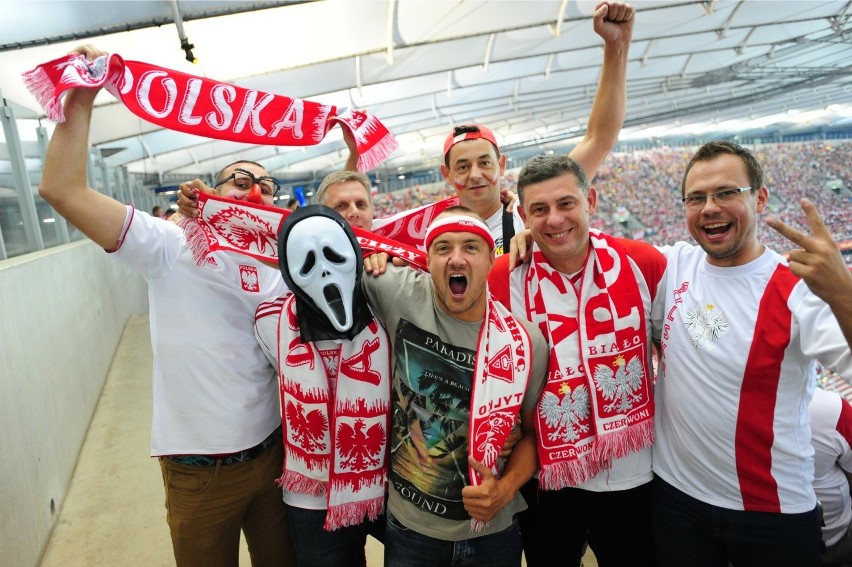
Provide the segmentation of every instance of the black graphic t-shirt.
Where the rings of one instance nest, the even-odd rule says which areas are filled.
[[[394,373],[399,378],[394,394],[391,452],[392,465],[390,479],[398,493],[422,510],[444,518],[462,520],[470,518],[462,504],[461,490],[469,482],[467,464],[469,407],[475,351],[445,343],[437,335],[424,331],[403,318],[398,324],[394,341]]]

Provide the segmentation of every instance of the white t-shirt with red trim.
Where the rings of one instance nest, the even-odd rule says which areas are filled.
[[[838,394],[817,388],[810,404],[812,443],[815,453],[815,472],[813,485],[817,498],[822,503],[824,525],[822,529],[823,540],[827,546],[831,546],[841,539],[852,523],[852,499],[845,471],[852,472],[852,406]]]
[[[792,274],[781,256],[767,249],[759,258],[742,266],[722,268],[708,264],[702,248],[682,242],[664,249],[668,266],[652,312],[655,338],[661,339],[663,352],[656,388],[656,437],[654,447],[654,472],[677,489],[705,503],[728,509],[782,513],[804,513],[817,505],[812,486],[814,468],[808,406],[815,387],[814,360],[846,377],[852,376],[852,355],[836,320],[826,304],[810,292],[805,283]]]
[[[181,227],[128,207],[125,226],[112,257],[143,275],[148,282],[151,338],[154,358],[153,385],[152,455],[195,454],[225,454],[256,446],[280,425],[277,376],[255,339],[253,325],[255,310],[263,300],[283,294],[287,289],[278,271],[248,257],[229,252],[215,252],[199,267],[194,260]]]

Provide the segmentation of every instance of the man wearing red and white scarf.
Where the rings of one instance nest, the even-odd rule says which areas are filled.
[[[537,323],[550,344],[549,376],[535,415],[540,465],[539,484],[523,494],[531,503],[522,525],[527,565],[578,565],[587,540],[601,566],[654,565],[651,523],[651,450],[654,410],[649,317],[653,295],[666,267],[663,256],[651,246],[641,242],[615,238],[589,228],[589,219],[596,209],[596,191],[588,186],[581,165],[566,156],[536,156],[525,165],[519,177],[518,189],[523,215],[534,242],[531,261],[510,272],[509,255],[498,259],[488,279],[495,296],[516,314]]]
[[[362,286],[377,317],[384,322],[392,343],[393,368],[391,462],[385,546],[385,564],[433,567],[452,564],[464,552],[472,565],[518,567],[521,562],[522,545],[515,514],[526,506],[517,491],[536,470],[533,411],[543,384],[547,359],[546,344],[537,327],[516,317],[492,299],[486,285],[486,275],[493,262],[494,240],[484,222],[467,208],[453,206],[437,216],[425,233],[429,274],[405,267],[388,266],[384,275],[362,279]],[[504,466],[498,458],[511,431],[520,417],[525,431]]]
[[[151,337],[154,358],[151,456],[159,457],[176,566],[236,566],[239,562],[240,530],[244,533],[254,566],[287,566],[296,565],[280,490],[273,482],[281,470],[283,455],[275,372],[257,344],[249,322],[260,302],[285,291],[279,273],[254,259],[214,251],[198,266],[181,229],[173,223],[160,220],[115,200],[87,186],[88,132],[97,88],[71,88],[64,99],[65,122],[57,124],[46,155],[39,193],[55,210],[121,263],[140,273],[148,281]],[[216,184],[218,196],[231,204],[246,200],[271,204],[277,183],[262,165],[241,160],[222,169]],[[103,54],[88,45],[75,51],[90,61]]]
[[[508,245],[516,229],[522,229],[520,219],[512,213],[517,203],[503,186],[507,157],[501,154],[497,138],[492,130],[483,125],[466,124],[455,127],[446,137],[443,148],[444,162],[441,169],[445,181],[454,188],[461,204],[471,209],[484,219],[495,240],[495,252],[497,256],[509,251]],[[617,140],[626,112],[626,74],[628,49],[632,33],[634,8],[625,2],[605,2],[598,3],[593,14],[594,31],[605,41],[603,63],[599,85],[588,121],[587,130],[581,141],[568,154],[579,163],[591,179]]]

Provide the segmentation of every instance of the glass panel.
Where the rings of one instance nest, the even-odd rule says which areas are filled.
[[[22,255],[32,251],[29,247],[23,223],[23,218],[16,194],[14,189],[0,188],[0,228],[2,232],[7,255],[9,258]]]

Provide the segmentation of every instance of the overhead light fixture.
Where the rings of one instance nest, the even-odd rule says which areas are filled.
[[[181,39],[181,48],[185,53],[185,59],[189,62],[193,64],[197,64],[197,59],[194,55],[192,50],[195,46],[189,42],[188,38],[185,37]]]
[[[183,27],[183,20],[178,5],[177,0],[172,0],[171,5],[174,17],[175,24],[177,29],[180,41],[180,48],[184,51],[186,60],[190,63],[195,64],[197,63],[197,58],[193,55],[194,44],[190,43]]]

